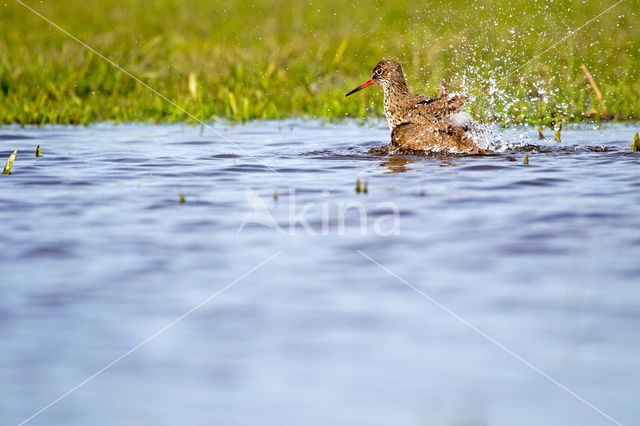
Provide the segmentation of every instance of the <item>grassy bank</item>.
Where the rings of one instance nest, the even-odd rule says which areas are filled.
[[[344,93],[369,77],[370,70],[379,58],[393,57],[403,61],[411,89],[424,95],[435,94],[441,78],[449,80],[450,88],[472,95],[467,109],[478,117],[508,122],[548,123],[559,117],[571,121],[599,118],[603,102],[608,114],[617,119],[640,119],[640,0],[626,0],[592,24],[527,65],[522,65],[616,2],[612,0],[533,1],[529,0],[429,1],[374,0],[347,2],[340,0],[262,0],[229,2],[224,0],[87,0],[43,1],[25,0],[28,4],[204,121],[217,118],[237,120],[302,116],[337,118],[381,115],[380,88],[369,89],[345,100]],[[187,120],[184,114],[12,0],[7,0],[0,7],[0,123],[84,123],[94,121],[164,121]],[[579,65],[586,65],[603,96],[600,103]]]

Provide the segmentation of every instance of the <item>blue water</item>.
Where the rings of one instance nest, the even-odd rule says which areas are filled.
[[[536,141],[532,132],[505,131],[506,137],[528,146],[530,164],[523,165],[524,148],[482,157],[388,157],[370,148],[383,146],[389,137],[386,127],[298,122],[256,122],[240,126],[213,125],[215,131],[183,125],[95,125],[87,127],[0,128],[0,155],[3,162],[14,149],[20,150],[11,175],[0,175],[0,424],[59,425],[597,425],[638,424],[640,383],[640,153],[627,152],[637,125],[581,127],[564,131],[562,143]],[[367,193],[355,191],[357,177],[367,186]],[[36,144],[42,146],[43,158],[33,156]]]

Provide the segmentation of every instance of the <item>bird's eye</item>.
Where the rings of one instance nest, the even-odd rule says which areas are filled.
[[[379,76],[380,75],[382,74],[382,69],[377,69],[375,72],[375,74]]]

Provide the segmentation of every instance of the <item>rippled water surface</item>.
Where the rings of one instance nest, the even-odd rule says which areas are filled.
[[[546,142],[529,153],[529,165],[523,165],[523,149],[481,157],[389,157],[369,151],[389,140],[386,128],[275,121],[232,127],[214,126],[223,136],[199,127],[139,125],[0,129],[2,162],[15,149],[20,150],[11,175],[0,175],[0,423],[9,426],[26,420],[69,391],[73,391],[29,421],[33,425],[579,425],[637,424],[640,418],[640,179],[640,155],[628,152],[635,126],[565,130],[562,143]],[[357,176],[367,183],[367,194],[354,191]],[[41,145],[44,157],[34,157],[35,145]],[[512,140],[521,138],[517,131],[505,132]]]

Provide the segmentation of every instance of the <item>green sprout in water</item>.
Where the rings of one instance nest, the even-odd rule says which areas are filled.
[[[524,159],[523,160],[523,164],[528,165],[529,163],[529,158],[528,153],[525,153]]]
[[[2,174],[11,174],[11,170],[13,166],[18,151],[16,149],[8,158],[4,166]]]
[[[631,146],[631,152],[640,152],[640,136],[638,132],[636,132]]]
[[[273,194],[273,199],[274,201],[278,201],[279,197],[279,193],[276,189]]]
[[[561,141],[561,133],[563,126],[564,122],[562,117],[556,117],[554,121],[555,121],[554,126],[554,141],[560,143]]]
[[[42,157],[43,155],[42,156],[40,145],[37,145],[35,153],[35,157]]]
[[[556,127],[554,131],[554,141],[557,142],[561,142],[561,129],[560,127]]]
[[[540,140],[546,140],[545,136],[544,135],[540,126],[536,126],[535,129],[537,130],[538,134],[539,141]]]
[[[179,195],[179,204],[185,204],[186,202],[186,197],[184,193],[182,192],[180,192]]]
[[[368,193],[368,181],[361,181],[359,177],[356,181],[355,192],[359,194],[361,193],[366,194]]]

